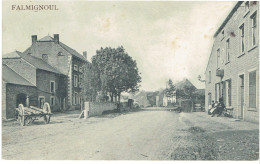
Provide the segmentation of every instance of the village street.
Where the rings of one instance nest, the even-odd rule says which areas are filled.
[[[66,159],[109,160],[204,160],[247,160],[258,159],[259,153],[258,142],[258,125],[229,118],[219,117],[211,117],[204,112],[186,113],[179,113],[171,111],[151,109],[147,109],[141,111],[117,114],[110,114],[97,117],[92,117],[86,120],[78,118],[80,111],[75,111],[68,113],[55,114],[51,119],[50,124],[44,124],[43,120],[37,121],[33,124],[23,127],[17,122],[13,121],[3,122],[2,135],[2,159]]]

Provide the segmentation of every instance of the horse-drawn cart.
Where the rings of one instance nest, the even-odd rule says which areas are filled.
[[[16,108],[17,114],[17,118],[21,125],[22,126],[26,126],[24,125],[29,124],[35,121],[36,120],[38,120],[38,118],[43,117],[46,124],[47,122],[47,125],[50,121],[51,113],[52,115],[50,105],[48,103],[44,103],[43,108],[44,109],[42,109],[35,107],[32,106],[28,107],[24,107],[23,104],[19,104],[18,108]]]

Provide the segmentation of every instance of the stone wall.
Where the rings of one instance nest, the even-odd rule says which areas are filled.
[[[12,84],[6,84],[5,88],[6,90],[6,91],[5,112],[2,112],[6,115],[1,116],[5,119],[15,118],[15,111],[18,106],[16,106],[17,96],[19,94],[24,94],[29,97],[29,105],[36,106],[37,106],[37,91],[36,87],[29,86],[25,86]],[[4,103],[3,101],[2,103]]]
[[[105,111],[110,111],[116,109],[116,105],[115,103],[105,102],[85,102],[84,105],[85,110],[89,111],[88,112],[88,117],[103,115],[101,114]]]

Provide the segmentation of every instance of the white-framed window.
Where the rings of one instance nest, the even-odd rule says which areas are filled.
[[[54,106],[55,104],[55,98],[56,97],[52,96],[50,98],[50,106]]]
[[[230,39],[227,39],[226,44],[226,63],[230,62]]]
[[[77,87],[78,85],[78,76],[76,75],[74,75],[74,87]]]
[[[209,76],[208,83],[211,83],[211,71],[209,71]]]
[[[250,18],[251,18],[252,26],[252,46],[255,46],[256,44],[257,30],[257,15],[255,11],[254,15],[253,13]]]
[[[226,81],[226,98],[227,96],[226,101],[226,106],[231,106],[231,79],[227,80]]]
[[[245,49],[245,45],[244,40],[245,36],[244,35],[244,24],[243,24],[239,27],[240,33],[240,53],[244,53]]]
[[[224,39],[225,35],[224,29],[221,34],[222,34],[222,38],[220,39]]]
[[[78,65],[75,65],[74,63],[74,71],[78,71]]]
[[[256,75],[256,70],[249,72],[249,108],[256,108],[256,80],[257,82]]]
[[[50,91],[51,93],[55,93],[55,81],[50,81]]]
[[[220,49],[218,49],[217,52],[217,70],[219,68],[220,64]]]

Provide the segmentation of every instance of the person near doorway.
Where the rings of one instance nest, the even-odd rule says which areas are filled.
[[[211,115],[212,114],[211,111],[215,106],[215,103],[213,99],[212,102],[209,106],[208,110],[208,114]]]
[[[224,111],[225,107],[223,100],[223,98],[221,98],[219,99],[218,110],[218,117],[221,116],[222,112]]]
[[[219,98],[219,102],[216,101],[215,109],[212,113],[212,117],[216,116],[214,115],[217,114],[218,114],[218,118],[220,116],[225,108],[225,106],[223,102],[223,98]]]

